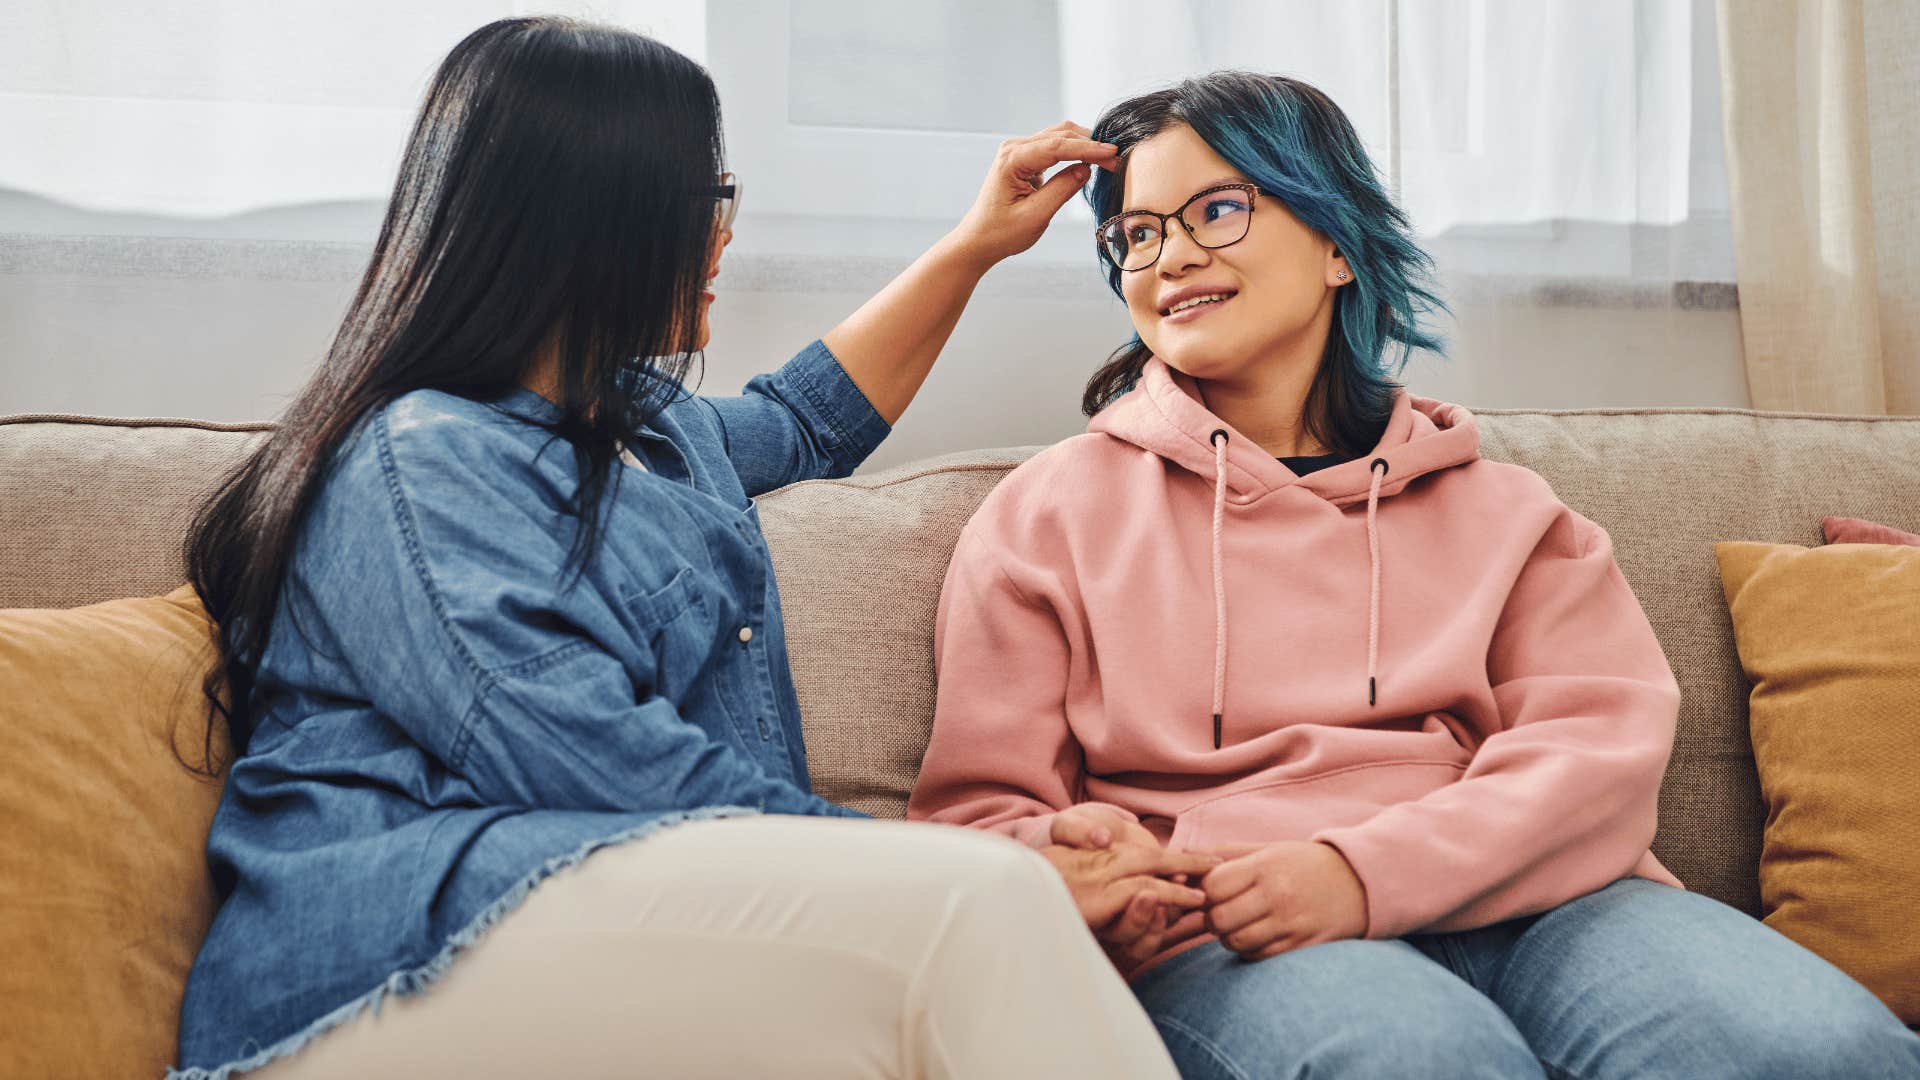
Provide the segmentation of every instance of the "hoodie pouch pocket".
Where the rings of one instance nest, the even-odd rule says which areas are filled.
[[[1261,783],[1220,794],[1186,808],[1177,816],[1170,847],[1191,850],[1204,850],[1233,845],[1308,839],[1322,830],[1357,825],[1390,806],[1419,799],[1458,780],[1466,763],[1444,760],[1393,760],[1353,766],[1310,776]]]

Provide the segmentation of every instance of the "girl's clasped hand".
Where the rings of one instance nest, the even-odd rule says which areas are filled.
[[[1128,972],[1158,954],[1207,933],[1218,936],[1226,947],[1248,960],[1265,959],[1300,947],[1366,935],[1366,893],[1339,850],[1323,843],[1294,841],[1235,845],[1214,851],[1182,851],[1169,848],[1133,816],[1111,805],[1081,804],[1054,815],[1045,854],[1061,875],[1088,925],[1121,970]]]

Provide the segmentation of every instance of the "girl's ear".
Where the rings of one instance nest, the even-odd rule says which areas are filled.
[[[1326,287],[1337,288],[1352,282],[1352,275],[1346,261],[1337,248],[1330,249],[1326,262],[1324,274]]]

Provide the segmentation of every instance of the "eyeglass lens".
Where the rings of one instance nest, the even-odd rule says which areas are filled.
[[[1183,206],[1177,215],[1197,244],[1210,249],[1228,246],[1244,238],[1249,228],[1252,210],[1250,194],[1240,188],[1203,193]],[[1164,239],[1163,219],[1157,214],[1141,212],[1124,215],[1108,225],[1101,235],[1101,242],[1109,258],[1122,270],[1141,270],[1158,259]]]

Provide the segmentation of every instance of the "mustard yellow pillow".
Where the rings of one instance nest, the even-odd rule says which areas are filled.
[[[157,1077],[176,1057],[178,1010],[185,977],[212,915],[213,904],[203,845],[220,791],[219,782],[190,772],[174,757],[171,736],[187,761],[203,762],[206,707],[199,683],[212,660],[210,625],[190,588],[162,597],[121,600],[66,610],[0,610],[0,873],[0,1059],[10,1076]],[[226,754],[223,729],[215,753]]]
[[[1751,684],[1751,733],[1762,791],[1769,805],[1759,879],[1767,924],[1825,957],[1875,992],[1906,1024],[1920,1024],[1920,757],[1920,547],[1857,543],[1819,548],[1736,542],[1715,545],[1742,665]]]

